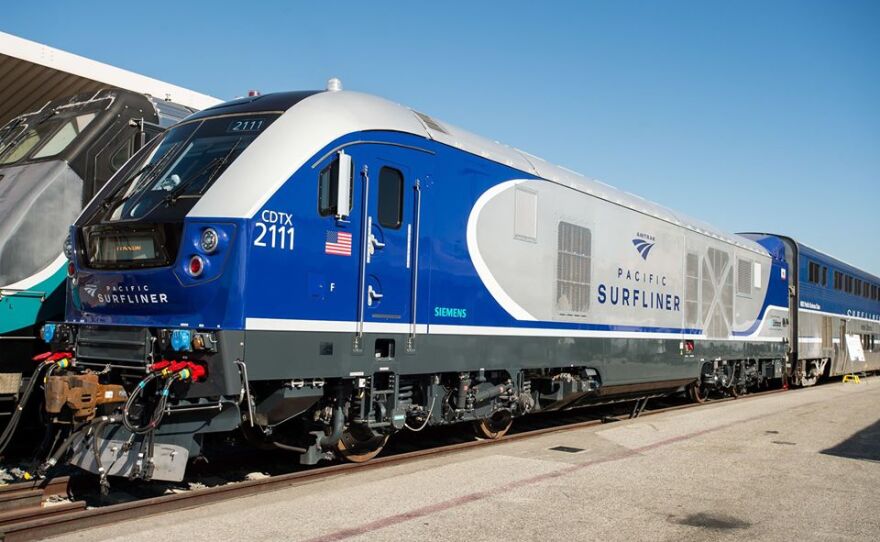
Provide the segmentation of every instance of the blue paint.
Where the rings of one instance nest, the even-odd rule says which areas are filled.
[[[415,135],[394,132],[373,131],[349,134],[328,144],[286,181],[251,219],[185,218],[181,248],[171,267],[117,271],[77,270],[77,285],[68,289],[67,321],[135,326],[244,329],[247,318],[334,321],[357,321],[360,290],[359,262],[364,249],[361,227],[364,217],[365,164],[371,187],[365,210],[374,218],[372,233],[377,242],[365,278],[364,290],[377,293],[363,309],[366,323],[411,322],[438,324],[466,320],[468,325],[533,329],[591,330],[696,335],[702,330],[690,328],[603,324],[588,322],[536,322],[516,320],[498,304],[480,280],[467,249],[465,228],[475,200],[489,188],[512,179],[536,179],[533,175]],[[343,145],[357,167],[352,185],[354,208],[345,220],[319,215],[316,208],[318,173],[335,159],[332,151]],[[599,303],[633,307],[637,310],[682,311],[681,297],[665,290],[665,276],[653,276],[645,289],[598,284],[594,293]],[[400,171],[404,179],[400,226],[378,224],[378,180],[384,166]],[[296,231],[293,250],[254,245],[262,232],[257,225],[267,213],[277,213]],[[785,306],[786,283],[779,277],[785,261],[774,260],[762,315],[769,304]],[[326,231],[350,232],[352,239],[352,258],[343,258],[325,253]],[[408,236],[413,234],[418,193],[422,198],[418,259],[407,250]],[[217,229],[222,241],[216,250],[205,255],[197,243],[206,227]],[[203,274],[195,279],[185,272],[190,256],[200,254],[207,260]],[[654,240],[637,239],[649,244],[634,247],[646,260]],[[749,334],[758,328],[757,320],[735,335]],[[418,298],[418,314],[412,315],[411,299]],[[147,302],[128,303],[130,294]],[[415,285],[414,266],[419,265],[419,282]],[[623,276],[632,271],[621,269]]]

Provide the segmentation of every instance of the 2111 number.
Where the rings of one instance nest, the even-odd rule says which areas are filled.
[[[273,225],[268,226],[264,223],[258,221],[255,225],[257,231],[257,235],[254,241],[254,246],[261,247],[278,248],[282,249],[293,250],[294,242],[294,228],[291,226],[288,227]]]

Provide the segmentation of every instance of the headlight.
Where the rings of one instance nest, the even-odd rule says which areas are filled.
[[[217,248],[219,241],[218,233],[212,228],[207,228],[202,232],[200,240],[200,247],[204,252],[209,253],[213,252]]]
[[[65,256],[68,260],[73,260],[73,245],[72,238],[69,232],[63,244],[63,252]]]

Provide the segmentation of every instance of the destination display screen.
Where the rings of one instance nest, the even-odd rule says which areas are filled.
[[[131,262],[137,262],[150,263],[162,258],[157,246],[155,239],[151,232],[136,233],[126,232],[95,232],[89,238],[91,262],[99,264],[109,264]]]

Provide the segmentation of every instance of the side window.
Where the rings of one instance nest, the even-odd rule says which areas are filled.
[[[589,229],[573,224],[559,221],[558,230],[557,278],[556,306],[557,310],[560,314],[574,315],[584,315],[589,307],[589,301],[591,277],[591,233]]]
[[[822,267],[821,280],[821,285],[827,287],[828,285],[828,268],[825,266]]]
[[[381,226],[396,229],[400,227],[402,223],[403,209],[403,174],[398,170],[388,167],[383,167],[380,171],[378,193],[378,219]]]
[[[818,263],[812,262],[808,262],[808,282],[815,284],[819,284],[820,280],[820,267]]]
[[[114,152],[110,159],[109,163],[111,172],[116,172],[128,159],[131,155],[132,141],[127,141]]]
[[[331,164],[327,166],[319,173],[318,194],[318,209],[320,216],[334,216],[338,214],[337,203],[336,205],[338,187],[336,183],[339,167],[339,158],[337,157]],[[349,208],[351,208],[351,200],[353,192],[352,179],[349,179]]]

